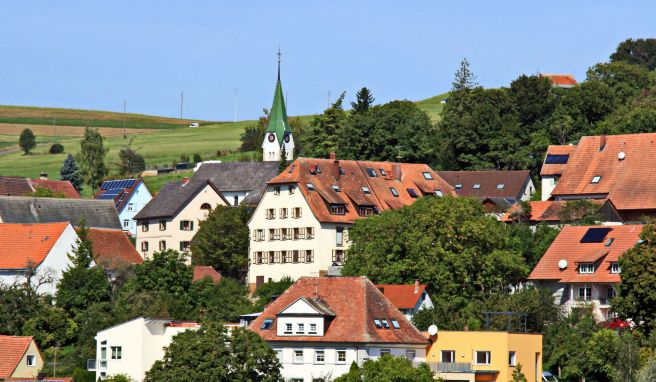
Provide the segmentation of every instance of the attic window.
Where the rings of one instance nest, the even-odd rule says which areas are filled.
[[[399,329],[400,327],[400,326],[397,320],[393,319],[391,319],[392,327],[393,325],[394,329]]]
[[[383,176],[387,176],[387,175],[386,171],[382,168],[379,169],[381,175]]]
[[[315,189],[314,190],[314,185],[311,183],[307,183],[306,186],[307,187],[309,191],[314,191]]]
[[[456,190],[461,190],[462,188],[462,184],[456,184],[455,187]]]
[[[374,319],[373,321],[376,327],[376,328],[381,329],[382,327],[381,321],[378,319]]]
[[[321,170],[320,165],[316,165],[314,173],[315,172],[317,174],[321,174]]]
[[[390,326],[387,320],[386,319],[382,319],[381,321],[383,326],[385,329],[389,329],[390,327]]]
[[[392,194],[394,197],[398,197],[399,196],[398,192],[394,187],[390,187],[390,190]]]
[[[364,194],[369,194],[371,193],[368,187],[364,186],[361,187],[361,188]]]
[[[344,205],[336,204],[332,204],[330,207],[330,213],[333,215],[345,215],[345,211],[346,209]]]
[[[602,177],[603,176],[597,175],[595,177],[594,175],[591,181],[592,184],[595,184],[599,183]]]
[[[618,274],[621,273],[621,269],[618,262],[611,262],[611,265],[610,272],[614,274]]]
[[[261,326],[261,330],[268,330],[271,328],[273,321],[273,319],[265,319],[262,324]]]
[[[367,174],[371,177],[377,177],[377,175],[374,169],[372,168],[366,168],[366,170]]]
[[[425,179],[429,180],[433,180],[432,174],[428,172],[423,172],[423,175]]]
[[[339,167],[339,174],[341,175],[345,175],[345,172],[343,168],[341,167]]]
[[[593,274],[595,269],[594,268],[594,263],[580,263],[579,266],[579,273],[582,274]]]
[[[418,196],[417,192],[412,188],[408,188],[407,190],[409,195],[413,198],[417,198]]]
[[[505,185],[506,184],[497,184],[496,188],[499,190],[504,189]]]
[[[442,197],[443,196],[443,192],[440,190],[435,190],[435,195],[439,197]]]
[[[480,184],[474,184],[473,187],[473,189],[480,189]]]
[[[341,190],[339,186],[337,185],[333,185],[331,186],[334,191],[337,192],[341,192]]]

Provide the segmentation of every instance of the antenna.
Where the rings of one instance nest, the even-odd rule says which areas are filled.
[[[280,81],[280,74],[281,54],[280,45],[279,43],[277,57],[278,57],[277,61],[278,65],[277,78],[278,81]]]
[[[127,101],[124,100],[123,103],[123,138],[126,139],[126,109]]]

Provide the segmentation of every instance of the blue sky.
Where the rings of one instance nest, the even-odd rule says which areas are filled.
[[[178,117],[180,92],[185,91],[185,117],[213,120],[233,120],[235,92],[238,88],[238,119],[256,118],[271,103],[275,82],[276,51],[279,44],[283,53],[282,77],[290,116],[320,112],[326,107],[330,91],[333,101],[341,91],[347,91],[347,102],[362,85],[371,88],[378,103],[399,99],[419,100],[447,91],[462,57],[468,58],[480,84],[487,87],[503,86],[522,73],[551,72],[573,73],[581,81],[589,65],[606,60],[619,42],[629,37],[654,37],[653,20],[656,2],[640,1],[552,1],[202,1],[0,1],[0,104],[65,107],[122,111],[122,100],[128,101],[128,111]]]

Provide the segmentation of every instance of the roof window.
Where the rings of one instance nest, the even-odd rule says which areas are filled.
[[[315,169],[315,173],[317,174],[321,174],[321,170],[320,165],[316,165]]]
[[[339,170],[339,174],[341,175],[345,175],[345,171],[344,170],[340,165]]]
[[[408,188],[407,191],[409,195],[413,198],[417,198],[418,196],[417,192],[412,188]]]
[[[386,171],[382,168],[379,169],[381,176],[387,176],[387,175]]]
[[[268,330],[271,328],[273,321],[273,319],[270,319],[268,318],[264,320],[261,326],[261,330]]]
[[[614,239],[615,238],[610,238],[606,241],[605,246],[607,247],[611,245],[613,243]]]
[[[382,319],[381,321],[383,326],[385,329],[389,329],[390,327],[390,326],[387,320],[386,319]]]
[[[462,184],[456,184],[455,187],[456,190],[461,190],[462,188]]]
[[[435,195],[439,197],[442,197],[443,196],[443,192],[440,190],[435,190]]]
[[[296,166],[295,164],[292,164],[289,169],[288,173],[292,173],[294,170]]]
[[[366,170],[367,174],[371,177],[377,177],[377,175],[374,169],[372,168],[366,168]]]
[[[424,172],[422,173],[425,179],[429,180],[433,180],[432,174],[428,172]]]
[[[361,187],[361,188],[364,194],[369,194],[371,193],[368,187],[364,186]]]
[[[398,192],[394,187],[390,187],[390,190],[392,194],[394,197],[398,197],[399,196]]]
[[[497,184],[496,188],[499,190],[504,189],[505,185],[506,184]]]
[[[341,190],[339,186],[337,185],[333,185],[331,186],[334,191],[337,192],[341,192]]]
[[[481,185],[480,187],[480,184],[474,184],[473,187],[473,189],[480,189]]]
[[[595,184],[599,183],[602,177],[603,176],[597,175],[596,176],[592,176],[594,177],[592,178],[591,183]]]
[[[307,183],[306,186],[307,187],[309,191],[314,191],[315,189],[313,184],[311,183]]]
[[[567,164],[569,156],[569,154],[547,154],[544,164]]]
[[[379,319],[374,319],[373,321],[375,326],[377,327],[375,328],[381,329],[382,327],[381,321]]]
[[[612,229],[605,227],[603,228],[589,228],[583,237],[581,238],[580,243],[602,243],[608,234]]]
[[[391,319],[392,327],[393,325],[394,329],[399,329],[400,327],[400,326],[397,320],[393,319]]]

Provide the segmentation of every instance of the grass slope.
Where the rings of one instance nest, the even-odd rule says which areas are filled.
[[[444,105],[440,102],[448,97],[448,93],[444,93],[419,101],[415,102],[419,109],[427,113],[433,122],[438,122],[441,118],[441,113],[443,109]]]

